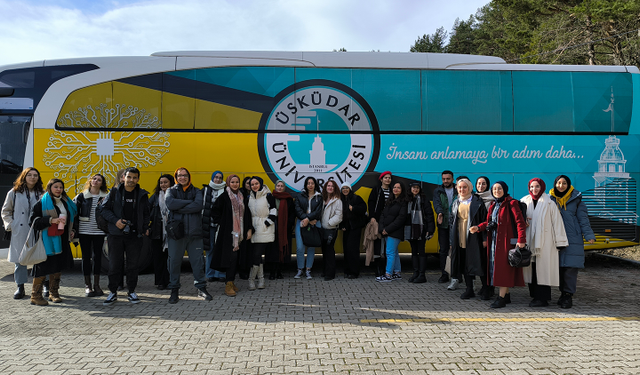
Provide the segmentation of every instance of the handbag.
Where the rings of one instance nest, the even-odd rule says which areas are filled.
[[[172,219],[167,222],[165,229],[168,237],[174,240],[178,240],[183,238],[185,236],[184,223],[180,220]]]
[[[304,228],[300,228],[301,235],[303,244],[308,247],[320,247],[322,244],[322,236],[320,232],[320,229],[313,225],[308,225]]]
[[[26,266],[29,265],[33,265],[41,263],[47,260],[47,256],[46,251],[41,233],[35,229],[33,224],[32,224],[25,243],[23,247],[19,256],[18,262],[22,265]]]
[[[57,224],[53,225],[50,225],[47,230],[48,234],[51,237],[63,235],[64,231],[59,229]]]
[[[509,250],[508,255],[508,261],[511,267],[527,267],[531,264],[531,260],[532,254],[527,245],[524,246],[526,247],[520,248],[516,246],[514,249]]]

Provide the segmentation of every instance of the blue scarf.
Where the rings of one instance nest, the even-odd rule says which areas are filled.
[[[57,255],[62,253],[62,245],[61,236],[49,236],[47,230],[41,230],[44,245],[46,250],[47,256]],[[73,222],[74,218],[77,213],[77,208],[74,202],[66,198],[62,197],[61,199],[66,203],[67,215],[67,226],[70,227]],[[56,213],[55,207],[52,198],[48,192],[47,192],[41,197],[43,217],[45,216],[45,212],[51,212]]]

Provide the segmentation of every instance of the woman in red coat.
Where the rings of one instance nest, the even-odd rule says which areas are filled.
[[[526,243],[526,223],[518,202],[508,195],[508,186],[502,180],[493,185],[492,192],[494,200],[489,209],[486,222],[470,228],[471,233],[488,230],[488,244],[487,248],[488,268],[487,276],[489,285],[499,286],[499,297],[491,304],[491,308],[503,308],[510,302],[509,287],[524,286],[522,269],[511,267],[508,262],[508,252],[515,246],[522,248]]]

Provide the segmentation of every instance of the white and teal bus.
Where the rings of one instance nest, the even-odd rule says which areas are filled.
[[[4,193],[24,166],[36,166],[46,180],[54,176],[65,180],[72,195],[91,174],[99,172],[112,179],[118,169],[134,165],[142,170],[141,184],[152,190],[159,175],[185,165],[192,171],[195,185],[207,183],[212,171],[263,176],[270,186],[280,178],[293,190],[299,190],[306,176],[350,182],[365,199],[380,172],[390,170],[398,180],[422,182],[429,197],[443,169],[474,179],[481,175],[506,181],[514,198],[526,196],[528,180],[539,176],[550,186],[557,175],[566,174],[583,194],[598,241],[590,249],[638,244],[637,182],[640,177],[640,73],[636,67],[605,66],[513,65],[494,57],[449,54],[316,52],[160,52],[147,57],[87,58],[36,62],[0,67],[0,183]],[[437,252],[437,240],[427,243],[428,251]]]

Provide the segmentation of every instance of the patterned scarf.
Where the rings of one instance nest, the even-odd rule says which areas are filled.
[[[227,186],[226,190],[229,196],[231,202],[232,208],[233,229],[232,233],[233,237],[233,245],[234,249],[238,247],[240,242],[243,240],[243,223],[244,211],[245,207],[243,202],[244,198],[242,194],[239,190],[235,192],[228,187]]]
[[[47,230],[42,230],[41,232],[44,245],[48,256],[56,255],[62,253],[62,243],[61,236],[49,236]],[[47,192],[41,197],[43,215],[49,216],[54,218],[58,218],[58,214],[55,209],[55,205],[52,196]],[[66,227],[71,228],[75,216],[77,212],[77,207],[71,200],[65,197],[60,198],[66,203],[67,215]]]

